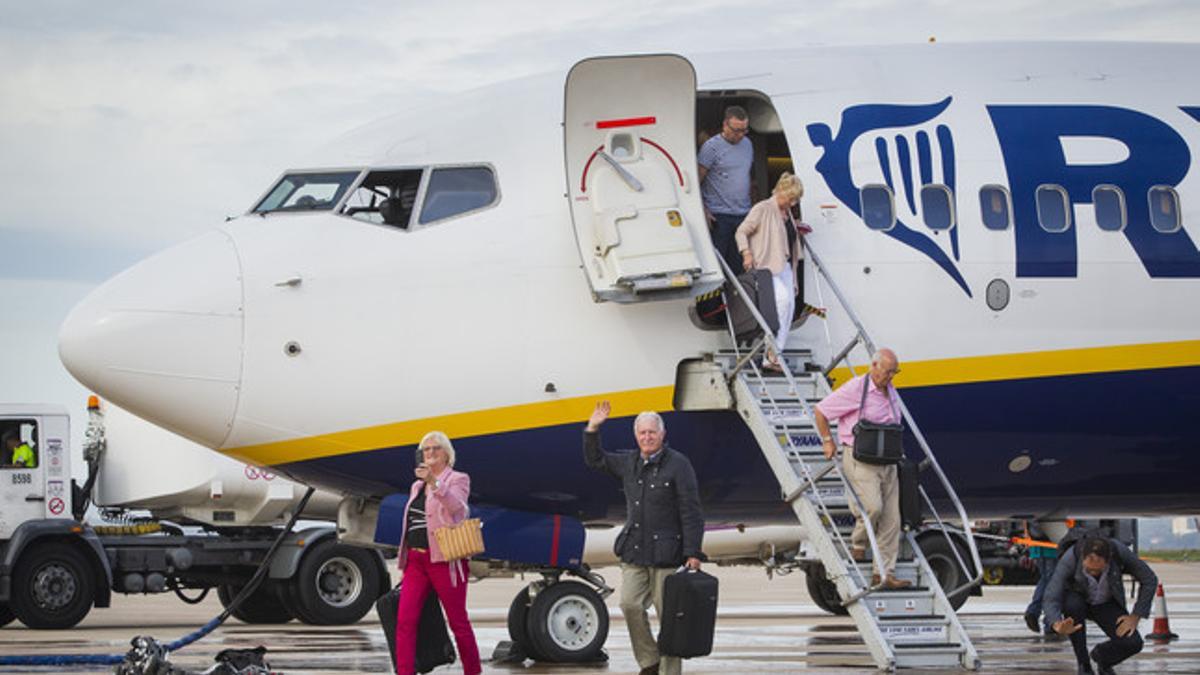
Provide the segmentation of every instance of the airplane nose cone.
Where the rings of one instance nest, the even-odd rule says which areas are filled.
[[[243,298],[241,269],[234,242],[225,232],[213,231],[150,257],[101,285],[70,312],[59,333],[59,354],[66,368],[80,383],[111,402],[154,423],[210,447],[219,447],[229,433],[237,406],[242,364]]]

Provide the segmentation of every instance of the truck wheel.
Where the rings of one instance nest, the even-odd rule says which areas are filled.
[[[7,604],[0,604],[0,628],[12,622],[15,618],[15,616]]]
[[[14,570],[10,606],[16,617],[26,626],[36,629],[63,629],[75,626],[88,614],[94,602],[95,592],[92,570],[86,557],[68,543],[52,542],[34,546],[21,557]]]
[[[917,540],[920,548],[944,593],[948,594],[948,600],[956,611],[967,601],[969,590],[965,590],[950,598],[949,592],[965,583],[969,578],[959,564],[951,545],[941,533],[935,533]],[[970,555],[966,548],[956,539],[953,546],[958,549],[958,554],[965,563],[970,564]]]
[[[284,597],[288,607],[300,621],[313,625],[344,625],[357,622],[370,610],[374,602],[384,591],[385,585],[378,575],[378,566],[372,552],[361,548],[338,543],[330,539],[319,543],[303,557],[295,575],[288,584]]]
[[[577,663],[593,661],[599,658],[609,630],[609,618],[606,606],[597,592],[583,583],[572,581],[562,581],[544,588],[535,597],[527,615],[527,632],[534,649],[549,662],[562,663]]]
[[[236,609],[230,615],[248,624],[280,624],[290,622],[294,617],[277,594],[263,583]],[[228,608],[244,587],[240,585],[224,584],[217,587],[218,597],[223,607]]]
[[[842,616],[848,615],[849,611],[842,603],[836,585],[826,577],[824,565],[815,564],[807,567],[805,571],[806,586],[811,599],[820,609],[833,615]]]

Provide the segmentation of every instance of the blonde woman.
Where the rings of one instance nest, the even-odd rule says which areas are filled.
[[[772,273],[778,323],[777,333],[774,337],[776,351],[768,350],[768,357],[764,364],[765,369],[779,371],[780,367],[775,354],[784,349],[792,323],[796,304],[797,273],[803,253],[800,237],[811,229],[794,221],[791,211],[803,194],[803,186],[799,178],[786,171],[779,179],[770,197],[755,204],[736,231],[735,237],[745,270],[766,269]]]
[[[428,592],[436,592],[457,645],[464,675],[475,675],[482,671],[477,644],[466,610],[467,570],[465,560],[446,561],[433,534],[438,528],[462,522],[468,515],[469,475],[452,469],[456,451],[444,432],[432,431],[424,436],[419,444],[423,461],[417,466],[403,520],[404,524],[400,541],[399,565],[403,573],[396,628],[396,672],[402,674],[413,673],[418,623]]]

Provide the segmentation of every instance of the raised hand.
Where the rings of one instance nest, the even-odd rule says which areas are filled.
[[[611,403],[605,400],[597,401],[596,406],[588,420],[587,427],[587,431],[592,432],[597,431],[600,426],[608,419],[611,411]]]

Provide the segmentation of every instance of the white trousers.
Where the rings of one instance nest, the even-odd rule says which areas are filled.
[[[772,276],[776,307],[779,326],[775,338],[775,344],[778,351],[782,352],[785,347],[790,330],[795,308],[795,281],[790,262],[785,262],[783,269]]]

